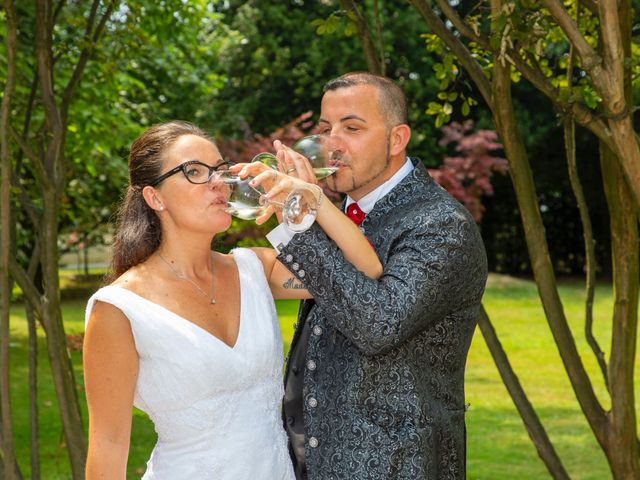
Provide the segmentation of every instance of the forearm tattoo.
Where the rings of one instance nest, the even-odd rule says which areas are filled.
[[[283,284],[283,288],[286,289],[306,289],[306,286],[302,283],[298,281],[295,277],[290,277],[290,278],[286,280]]]

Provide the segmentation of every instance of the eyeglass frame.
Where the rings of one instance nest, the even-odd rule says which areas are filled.
[[[191,160],[184,162],[158,177],[157,179],[147,185],[155,187],[166,179],[181,171],[187,180],[188,181],[193,184],[200,185],[208,183],[213,175],[227,169],[220,170],[220,167],[233,165],[233,162],[226,160],[223,161],[214,166],[210,166],[198,160]],[[188,165],[199,164],[209,169],[209,173],[205,182],[195,182],[188,177],[186,170]]]

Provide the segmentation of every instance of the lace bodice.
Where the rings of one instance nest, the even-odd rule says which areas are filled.
[[[133,404],[148,414],[155,426],[158,438],[143,479],[288,479],[293,477],[280,415],[280,405],[283,393],[282,381],[283,347],[274,304],[260,260],[249,249],[234,249],[233,255],[239,271],[241,308],[239,333],[235,345],[231,347],[192,322],[126,289],[116,286],[106,286],[97,291],[88,301],[86,320],[96,300],[110,303],[119,308],[129,319],[139,359],[139,371]]]

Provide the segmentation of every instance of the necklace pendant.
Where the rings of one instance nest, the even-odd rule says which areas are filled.
[[[213,298],[210,299],[210,304],[213,305],[217,304],[216,303],[216,300]]]

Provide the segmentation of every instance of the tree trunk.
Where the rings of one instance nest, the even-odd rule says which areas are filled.
[[[59,204],[65,183],[64,172],[64,149],[66,129],[66,113],[73,88],[81,75],[88,54],[83,50],[69,85],[64,94],[65,98],[60,109],[57,104],[54,83],[51,26],[53,19],[52,3],[48,0],[36,0],[36,25],[35,50],[42,105],[44,110],[47,137],[43,145],[43,155],[33,160],[42,162],[41,168],[49,180],[42,182],[43,209],[38,240],[40,251],[40,263],[42,268],[44,293],[41,297],[39,308],[33,307],[39,312],[46,332],[48,356],[74,480],[83,479],[86,454],[86,445],[82,421],[71,360],[68,352],[60,305],[60,295],[58,271],[58,249],[57,245]]]
[[[593,306],[595,293],[596,279],[595,241],[593,235],[593,231],[586,200],[577,169],[575,135],[575,122],[570,117],[564,119],[564,133],[566,156],[570,181],[580,215],[583,233],[585,252],[586,294],[585,309],[585,338],[595,356],[603,376],[606,388],[610,393],[607,367],[604,353],[601,349],[597,340],[593,334]],[[571,80],[573,74],[568,74],[568,85]]]
[[[610,215],[611,243],[614,296],[614,307],[610,367],[611,409],[608,414],[609,424],[609,448],[606,454],[615,479],[640,478],[634,390],[634,369],[637,334],[640,263],[638,225],[638,208],[634,194],[628,183],[628,174],[621,165],[621,158],[626,162],[631,162],[630,158],[625,157],[617,158],[612,151],[600,142],[600,157],[604,188]],[[631,56],[631,5],[629,0],[618,1],[621,46],[625,56]],[[627,67],[624,73],[625,103],[630,106],[632,100],[631,74]],[[637,149],[638,145],[634,134],[627,140]],[[620,125],[619,133],[625,130],[624,125]]]
[[[82,250],[83,255],[83,259],[84,275],[88,277],[89,273],[89,245],[88,238],[86,239],[84,248]]]
[[[40,239],[40,249],[42,253],[43,279],[45,293],[42,297],[42,319],[46,332],[48,357],[50,364],[57,398],[74,479],[84,479],[84,468],[86,457],[86,444],[75,380],[71,361],[67,347],[65,334],[60,306],[60,296],[58,272],[57,222],[59,199],[55,192],[51,192],[45,195],[42,229],[43,235]]]
[[[533,407],[529,401],[524,390],[511,366],[506,353],[503,349],[484,307],[481,307],[478,323],[480,329],[504,383],[521,417],[529,435],[539,455],[553,478],[557,480],[569,480],[569,476],[564,467]]]
[[[493,72],[493,96],[494,102],[493,119],[502,140],[509,164],[511,176],[523,224],[528,251],[536,283],[549,326],[579,403],[600,445],[604,448],[606,444],[606,418],[578,353],[572,333],[568,326],[561,300],[558,293],[555,276],[549,254],[544,227],[540,213],[535,187],[527,153],[520,135],[511,97],[510,65],[495,61]]]
[[[26,302],[25,309],[28,325],[28,333],[29,395],[30,445],[31,480],[40,480],[39,443],[39,418],[37,398],[37,353],[38,353],[36,320],[33,308]]]
[[[17,25],[13,0],[5,0],[4,7],[7,25],[6,49],[7,57],[7,77],[0,109],[0,405],[2,434],[1,453],[2,453],[4,478],[8,480],[21,477],[15,458],[10,390],[10,362],[9,349],[10,341],[9,314],[11,290],[11,284],[9,276],[9,254],[11,250],[11,175],[12,171],[9,126],[11,100],[15,89],[16,75],[16,59]]]
[[[609,421],[608,440],[605,452],[615,479],[640,478],[640,466],[638,462],[638,453],[636,423],[634,389],[634,366],[637,331],[639,276],[638,232],[637,213],[633,193],[627,183],[625,174],[612,151],[601,145],[601,167],[611,222],[611,227],[614,294],[615,298],[609,375],[612,404],[607,416]]]

